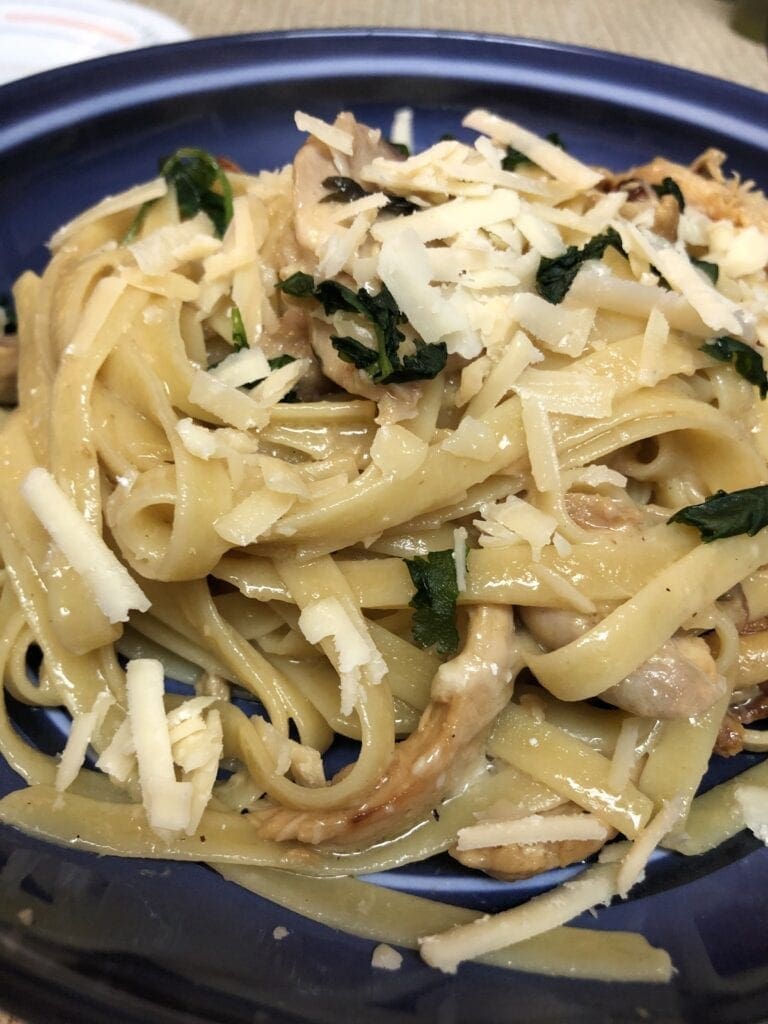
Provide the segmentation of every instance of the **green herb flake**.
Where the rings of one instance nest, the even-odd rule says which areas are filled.
[[[299,271],[293,274],[285,280],[279,282],[276,287],[286,294],[296,298],[305,298],[314,296],[315,285],[313,277],[306,273]]]
[[[146,200],[139,208],[122,240],[122,244],[128,245],[135,241],[139,234],[148,213],[150,209],[157,200]]]
[[[159,171],[169,186],[175,190],[181,220],[189,220],[201,211],[207,214],[213,223],[216,236],[222,238],[233,215],[233,200],[232,189],[227,177],[216,158],[204,150],[186,147],[159,161]],[[136,240],[148,213],[157,200],[153,199],[145,202],[140,206],[121,243],[127,245]]]
[[[549,302],[555,304],[562,302],[583,263],[588,261],[602,258],[608,247],[613,247],[621,254],[626,256],[619,233],[613,228],[608,228],[606,232],[592,238],[580,250],[576,245],[569,246],[563,254],[554,258],[541,257],[536,279],[538,293]]]
[[[434,646],[442,656],[452,656],[458,648],[459,638],[455,622],[455,613],[458,590],[455,565],[452,550],[430,552],[427,556],[404,560],[417,592],[409,603],[415,609],[412,622],[413,639],[418,646],[425,648]]]
[[[268,359],[268,364],[271,370],[273,371],[296,361],[296,357],[290,355],[285,353],[278,356]]]
[[[420,338],[415,339],[415,352],[401,357],[399,349],[405,337],[398,325],[407,321],[385,285],[376,295],[361,289],[355,291],[336,281],[328,280],[316,284],[310,275],[298,272],[276,286],[287,294],[297,298],[315,298],[322,304],[325,314],[330,316],[339,311],[356,314],[364,318],[373,329],[377,344],[375,349],[349,336],[331,336],[331,343],[341,359],[367,372],[375,383],[390,384],[435,378],[445,366],[447,359],[446,343],[427,344]]]
[[[761,354],[750,346],[729,336],[721,336],[701,346],[700,350],[719,361],[732,363],[735,371],[752,384],[758,387],[761,399],[765,399],[768,394],[768,379]]]
[[[682,192],[678,184],[671,177],[667,176],[662,180],[661,184],[651,186],[659,198],[669,195],[674,197],[681,213],[685,210],[685,200]]]
[[[703,542],[707,543],[720,539],[745,534],[753,536],[768,525],[768,486],[763,485],[727,493],[721,490],[701,504],[686,507],[680,510],[667,521],[671,523],[680,523],[697,528],[700,532]]]
[[[705,274],[713,285],[717,284],[719,277],[719,266],[715,263],[690,257],[690,261],[692,265]]]
[[[161,174],[175,190],[181,220],[190,219],[201,211],[207,214],[213,223],[216,235],[221,239],[233,215],[233,199],[231,186],[226,175],[215,158],[204,150],[193,148],[181,148],[170,156],[160,161],[159,168]]]
[[[329,176],[322,181],[323,187],[330,190],[328,195],[323,198],[320,202],[348,203],[375,194],[367,190],[352,178],[341,176]],[[417,205],[403,196],[383,192],[389,202],[381,208],[380,212],[403,216],[407,216],[421,208]]]
[[[388,140],[388,145],[400,155],[407,159],[410,155],[409,147],[405,143],[395,142]]]
[[[234,351],[238,351],[248,347],[247,335],[240,310],[237,305],[233,305],[231,310],[232,336]]]

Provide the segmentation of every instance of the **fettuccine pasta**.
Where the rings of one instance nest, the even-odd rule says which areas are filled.
[[[579,931],[576,944],[567,923],[584,911],[630,895],[657,846],[696,855],[745,827],[768,836],[768,793],[763,765],[697,798],[711,755],[768,750],[756,721],[768,713],[768,428],[763,348],[768,342],[768,203],[750,186],[722,174],[722,155],[711,150],[688,169],[661,159],[618,175],[593,168],[515,123],[478,109],[465,118],[466,141],[447,139],[409,156],[345,113],[331,125],[304,113],[295,122],[309,137],[289,167],[255,175],[194,148],[162,160],[158,178],[101,202],[56,232],[44,273],[24,272],[13,291],[19,328],[6,324],[0,490],[0,750],[27,786],[0,799],[0,821],[55,842],[121,856],[203,860],[246,888],[358,935],[420,949],[425,961],[447,972],[474,957],[516,969],[610,979],[669,981],[672,962],[638,935]],[[379,889],[356,878],[447,852],[467,867],[513,883],[552,869],[582,865],[564,885],[490,917]],[[72,723],[61,756],[51,758],[12,725],[12,702],[65,710]]]

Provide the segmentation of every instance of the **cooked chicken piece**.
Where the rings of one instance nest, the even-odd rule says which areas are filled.
[[[574,492],[569,492],[565,498],[566,509],[576,525],[586,529],[603,529],[627,531],[635,530],[643,523],[643,516],[636,506],[629,500],[614,498],[599,494]]]
[[[643,664],[619,683],[600,694],[602,700],[638,716],[665,719],[690,717],[704,712],[725,693],[726,681],[719,674],[706,641],[694,636],[680,635],[671,638]],[[553,650],[572,642],[599,623],[600,616],[582,615],[562,610],[543,608],[521,608],[521,617],[534,638],[547,650]]]
[[[432,685],[432,698],[415,731],[397,746],[387,773],[366,797],[351,807],[321,813],[276,807],[250,814],[260,836],[279,841],[295,840],[308,843],[329,843],[339,848],[364,846],[404,832],[411,824],[423,819],[448,794],[456,791],[476,766],[493,720],[511,698],[511,681],[518,665],[511,610],[496,606],[480,606],[470,610],[467,642],[459,655],[439,668]]]
[[[686,201],[700,208],[713,220],[728,219],[738,226],[754,225],[763,230],[768,230],[768,198],[750,182],[742,183],[738,176],[726,179],[722,171],[725,154],[711,148],[702,154],[689,168],[659,157],[644,165],[607,178],[613,188],[624,187],[626,182],[636,180],[659,185],[665,177],[672,177],[680,188]]]
[[[704,712],[725,694],[727,686],[725,678],[718,673],[716,665],[706,642],[699,637],[681,635],[674,636],[643,664],[619,683],[600,694],[601,699],[638,716],[665,719],[693,717]]]
[[[525,844],[510,844],[498,847],[490,847],[461,851],[454,847],[449,851],[450,855],[467,867],[483,871],[487,874],[504,881],[515,881],[525,879],[549,870],[565,867],[586,859],[599,851],[603,845],[617,834],[615,829],[611,829],[605,840],[566,840]],[[541,814],[581,814],[584,810],[572,802]]]
[[[17,401],[17,391],[16,387],[18,367],[18,341],[15,335],[3,336],[0,332],[0,405],[15,405]]]

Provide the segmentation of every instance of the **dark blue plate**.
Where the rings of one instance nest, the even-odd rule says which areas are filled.
[[[0,1001],[33,1021],[55,1022],[314,1022],[365,1021],[369,1024],[433,1021],[520,1024],[641,1021],[746,1024],[768,1017],[768,853],[744,833],[705,858],[660,857],[635,898],[577,922],[584,927],[637,930],[670,951],[679,972],[670,986],[615,985],[541,978],[465,964],[453,979],[428,969],[409,951],[398,974],[370,968],[372,945],[305,921],[227,883],[203,866],[100,858],[43,844],[0,827]],[[25,267],[43,267],[45,240],[57,226],[97,199],[154,175],[157,158],[182,145],[202,146],[254,170],[288,162],[301,140],[291,118],[296,107],[329,119],[343,107],[386,130],[396,107],[413,106],[419,147],[457,129],[462,115],[471,106],[484,105],[544,133],[557,130],[575,155],[619,170],[661,153],[686,163],[710,144],[726,150],[741,173],[767,185],[768,96],[677,69],[614,55],[529,41],[413,32],[351,30],[211,39],[123,54],[51,72],[0,89],[0,294]],[[461,871],[445,858],[394,874],[386,884],[483,909],[501,909],[554,881],[553,876],[528,886],[502,885]],[[28,713],[19,720],[45,746],[50,723]],[[0,763],[0,794],[20,786],[19,778]],[[34,909],[34,925],[25,928],[15,915],[25,906]],[[290,937],[275,943],[272,929],[287,924]],[[749,756],[715,771],[747,767]]]

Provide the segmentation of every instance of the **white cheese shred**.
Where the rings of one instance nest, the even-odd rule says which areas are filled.
[[[184,831],[188,828],[192,811],[193,789],[189,782],[177,782],[164,704],[164,672],[162,663],[154,659],[136,659],[128,663],[126,674],[126,691],[132,740],[136,753],[142,799],[150,826],[154,829],[173,832]]]
[[[55,780],[56,791],[63,792],[74,781],[84,762],[88,746],[94,735],[102,725],[108,710],[114,703],[114,698],[109,691],[101,691],[96,697],[90,710],[74,715],[70,732],[57,769]]]
[[[446,932],[420,938],[419,943],[421,956],[428,964],[445,972],[453,974],[461,962],[523,941],[562,925],[584,912],[598,905],[609,903],[616,891],[616,867],[612,865],[598,865],[587,870],[575,879],[530,900],[526,903],[495,915],[484,915],[467,924],[456,926]]]
[[[127,622],[130,610],[147,611],[151,605],[149,600],[95,529],[86,520],[47,470],[37,467],[29,472],[21,486],[22,495],[33,512],[72,567],[82,578],[94,597],[95,602],[110,622]]]

